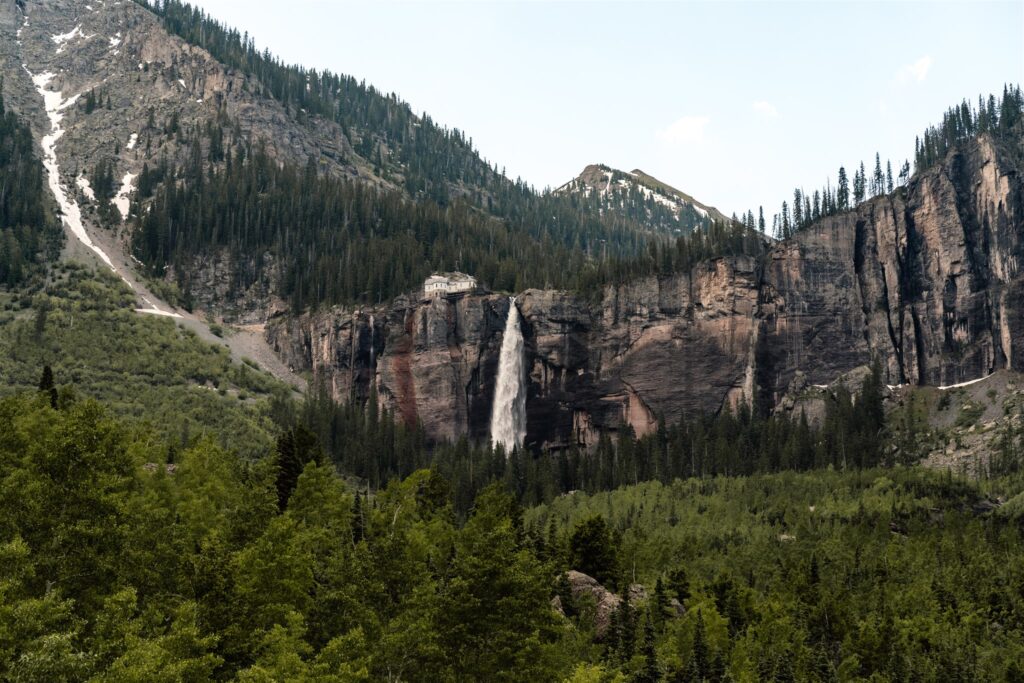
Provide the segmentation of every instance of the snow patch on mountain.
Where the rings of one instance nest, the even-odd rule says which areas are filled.
[[[49,188],[58,204],[63,221],[72,233],[81,243],[92,251],[134,291],[136,287],[115,266],[104,250],[92,241],[84,227],[81,210],[74,198],[70,196],[60,181],[60,171],[56,150],[57,141],[63,136],[64,130],[61,125],[65,110],[76,102],[80,95],[64,99],[61,91],[47,89],[54,77],[52,71],[33,74],[23,65],[44,102],[44,107],[51,126],[50,132],[42,138],[43,164],[47,172]],[[124,217],[128,215],[128,196],[132,190],[133,174],[127,173],[124,177],[121,189],[114,201]],[[142,313],[178,318],[183,316],[171,311],[163,310],[143,295],[143,302],[149,307],[135,310]],[[76,183],[86,196],[92,199],[95,195],[86,178],[79,176]]]
[[[86,40],[91,39],[94,35],[87,35],[82,32],[81,25],[78,25],[69,32],[64,34],[58,34],[51,37],[51,40],[58,45],[56,52],[56,54],[61,54],[69,42],[77,37]]]
[[[95,202],[95,194],[88,179],[84,175],[80,175],[76,180],[77,185],[88,199]]]
[[[130,202],[129,196],[133,190],[133,182],[135,175],[131,173],[127,173],[123,176],[121,187],[114,199],[114,204],[118,209],[123,219],[127,220],[129,214]]]
[[[141,295],[143,302],[148,307],[133,309],[138,313],[154,315],[175,318],[182,318],[182,316],[178,313],[161,309],[153,303],[154,302],[144,295]]]
[[[75,200],[69,197],[60,181],[60,173],[56,150],[56,143],[64,133],[61,123],[63,116],[63,111],[77,100],[79,95],[63,100],[62,92],[50,90],[45,87],[53,80],[54,74],[49,71],[34,75],[29,72],[32,80],[44,101],[44,107],[51,126],[51,132],[42,138],[41,144],[43,151],[43,163],[48,175],[48,184],[60,208],[63,219],[74,236],[84,245],[96,253],[99,257],[112,271],[117,272],[109,256],[98,246],[92,242],[83,225],[80,208]]]

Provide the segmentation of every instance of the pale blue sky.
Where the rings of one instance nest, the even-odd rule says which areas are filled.
[[[842,164],[872,163],[876,151],[896,162],[913,156],[914,138],[950,105],[1001,89],[1005,82],[1024,83],[1024,2],[545,2],[335,2],[323,0],[197,0],[210,14],[244,31],[288,61],[348,74],[400,95],[418,112],[428,112],[438,123],[465,130],[485,157],[540,188],[567,182],[588,163],[601,162],[627,171],[637,167],[730,214],[763,205],[769,216],[797,185],[813,191]]]

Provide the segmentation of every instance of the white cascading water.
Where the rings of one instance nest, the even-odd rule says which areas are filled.
[[[369,317],[370,337],[370,365],[371,369],[375,369],[375,328],[375,321],[374,316],[372,313]]]
[[[521,446],[526,434],[526,420],[525,405],[526,397],[523,338],[520,327],[519,316],[514,297],[510,297],[510,304],[500,352],[496,389],[492,412],[490,429],[492,445],[496,447],[500,444],[508,454],[515,448]]]

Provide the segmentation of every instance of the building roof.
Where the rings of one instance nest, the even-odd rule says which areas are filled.
[[[433,283],[447,281],[476,281],[475,277],[471,275],[456,271],[457,272],[437,273],[431,274],[425,281],[425,283]]]

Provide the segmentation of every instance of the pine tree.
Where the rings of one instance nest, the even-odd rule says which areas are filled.
[[[279,511],[283,512],[303,470],[308,463],[322,464],[323,455],[316,437],[309,429],[302,425],[298,425],[280,435],[278,439],[275,455],[276,485]]]
[[[684,567],[679,567],[668,573],[668,583],[667,588],[670,594],[683,604],[690,598],[690,588],[689,579],[686,571]]]
[[[642,668],[634,679],[639,683],[657,683],[663,679],[663,673],[662,668],[658,660],[655,641],[655,631],[649,611],[644,621],[643,634],[643,642],[641,648],[641,654],[643,658]]]
[[[656,581],[652,602],[653,616],[657,630],[662,630],[665,620],[669,614],[670,608],[670,602],[661,576],[659,576]]]
[[[49,365],[44,365],[44,366],[39,384],[39,391],[48,391],[54,387],[54,379],[52,370]]]
[[[838,177],[838,187],[836,199],[836,209],[841,212],[848,210],[849,206],[849,183],[846,172],[844,167],[840,167]]]
[[[604,518],[598,515],[581,522],[576,526],[570,539],[570,567],[588,575],[607,587],[617,587],[619,571],[617,554],[610,530]]]
[[[885,181],[880,160],[880,155],[876,151],[876,156],[872,187],[873,185],[872,195],[877,196],[884,193]]]
[[[44,365],[39,385],[39,391],[47,393],[50,401],[51,408],[57,409],[58,405],[58,392],[55,385],[52,369],[49,365]]]
[[[360,491],[356,491],[353,502],[352,511],[352,530],[353,544],[359,544],[365,537],[365,520]]]
[[[702,612],[698,610],[688,668],[688,672],[692,681],[702,681],[709,675],[709,655]]]

